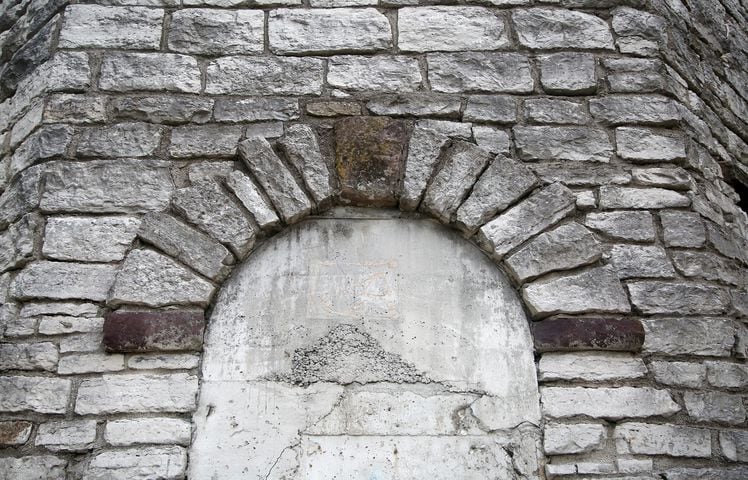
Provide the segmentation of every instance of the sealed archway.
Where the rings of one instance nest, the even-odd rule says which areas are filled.
[[[206,339],[199,407],[195,417],[197,431],[190,455],[190,479],[270,478],[349,479],[536,478],[538,470],[539,401],[530,333],[521,303],[501,271],[474,246],[430,220],[341,212],[333,217],[309,219],[279,235],[254,252],[223,287],[211,317]]]

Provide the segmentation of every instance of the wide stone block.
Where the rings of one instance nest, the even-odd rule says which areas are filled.
[[[515,142],[519,157],[524,160],[559,160],[578,161],[609,162],[614,152],[611,140],[605,130],[596,128],[574,127],[528,126],[528,127],[514,127]]]
[[[616,427],[614,434],[618,453],[625,454],[654,455],[664,455],[676,457],[688,457],[703,458],[711,456],[711,434],[710,430],[672,425],[660,425],[630,422],[622,424]]]
[[[575,380],[593,382],[598,382],[639,378],[646,376],[648,371],[641,358],[627,353],[585,352],[577,353],[547,353],[542,356],[539,365],[539,380],[544,381],[569,380]]]
[[[560,53],[556,54],[540,56],[540,83],[546,93],[564,95],[582,95],[594,93],[597,89],[596,61],[592,54],[576,53]]]
[[[648,129],[628,127],[616,128],[617,154],[621,159],[645,162],[662,162],[682,160],[686,159],[686,149],[684,140],[681,136],[665,135]]]
[[[66,476],[65,468],[67,464],[66,460],[53,456],[46,455],[44,456],[27,456],[16,458],[10,457],[0,458],[0,471],[6,480],[65,480]]]
[[[328,165],[320,150],[316,135],[311,127],[307,125],[298,124],[287,127],[285,136],[278,142],[291,165],[301,174],[305,185],[317,205],[325,205],[330,202],[335,193],[331,185],[334,180],[331,175]]]
[[[102,96],[92,96],[76,94],[53,94],[48,97],[44,112],[44,123],[54,123],[61,122],[73,124],[85,124],[103,122],[107,120],[106,103],[106,98]]]
[[[4,343],[0,344],[0,371],[5,370],[40,370],[53,371],[56,369],[59,355],[56,346],[50,342],[38,342],[36,343]]]
[[[510,42],[503,18],[487,8],[479,7],[435,6],[433,7],[408,7],[398,10],[398,48],[402,51],[422,52],[437,51],[494,50],[508,46]]]
[[[268,121],[277,120],[284,121],[297,119],[300,114],[299,103],[297,99],[281,98],[249,97],[251,98],[218,98],[216,101],[214,115],[215,120],[219,122],[245,122]]]
[[[271,11],[268,20],[268,37],[270,50],[277,54],[302,53],[316,53],[322,54],[339,51],[372,52],[392,47],[392,34],[390,24],[386,16],[372,8],[339,8],[337,9],[277,9]]]
[[[152,156],[159,146],[161,139],[162,127],[145,123],[132,123],[122,123],[111,126],[99,128],[88,128],[83,131],[79,140],[76,151],[79,156],[109,157],[141,157]]]
[[[673,262],[676,268],[683,276],[691,278],[700,278],[739,286],[745,284],[746,280],[746,271],[734,263],[716,254],[709,252],[684,250],[671,252]]]
[[[711,391],[709,392],[685,392],[683,398],[688,415],[697,422],[714,422],[731,425],[739,425],[744,423],[746,419],[746,413],[742,395]]]
[[[666,208],[687,207],[691,205],[691,199],[685,194],[671,190],[653,187],[649,188],[626,187],[612,186],[603,186],[600,190],[600,209],[659,209]]]
[[[651,167],[649,168],[634,168],[632,171],[632,177],[635,183],[648,186],[655,186],[673,189],[689,190],[693,182],[692,176],[685,170],[679,167]]]
[[[702,388],[706,375],[706,368],[703,364],[687,362],[676,362],[652,361],[649,365],[651,371],[656,381],[664,385],[692,388]]]
[[[735,467],[721,467],[699,468],[672,468],[665,470],[668,480],[685,480],[702,479],[709,480],[713,479],[726,480],[744,480],[748,475],[748,467],[742,465]]]
[[[636,245],[621,244],[612,246],[609,252],[612,265],[614,266],[619,278],[623,279],[634,278],[673,278],[675,275],[675,271],[663,248],[658,246],[646,246]]]
[[[710,384],[717,387],[738,389],[748,386],[748,365],[741,363],[734,363],[711,361],[713,362],[706,362],[706,371],[708,380]]]
[[[161,124],[205,123],[210,120],[214,102],[213,99],[187,96],[126,96],[128,97],[114,98],[111,102],[114,118]]]
[[[543,387],[540,389],[544,414],[549,417],[554,418],[574,417],[580,415],[611,420],[618,420],[624,418],[641,418],[655,416],[670,416],[680,411],[681,407],[675,402],[667,391],[646,387],[593,388],[577,387]]]
[[[434,91],[448,93],[531,93],[534,88],[534,81],[531,74],[531,69],[527,56],[513,53],[496,53],[466,52],[447,54],[436,53],[427,55],[428,71],[428,78]]]
[[[49,414],[62,414],[66,412],[68,400],[71,390],[71,380],[43,377],[11,376],[0,377],[0,388],[4,394],[0,398],[0,412],[22,412],[26,411]]]
[[[648,352],[671,355],[721,356],[722,357],[729,356],[733,347],[737,330],[736,325],[728,319],[711,317],[701,318],[669,318],[647,319],[641,320],[646,331],[646,341],[643,349]]]
[[[65,21],[60,32],[59,47],[64,48],[106,48],[143,49],[155,50],[159,49],[164,15],[164,11],[160,9],[137,7],[112,7],[92,5],[69,5],[65,11]]]
[[[115,91],[149,90],[191,93],[199,93],[201,88],[201,75],[197,61],[194,57],[179,54],[161,53],[113,53],[104,56],[101,67],[101,75],[99,81],[99,86],[102,90]]]
[[[380,56],[368,57],[351,55],[332,57],[328,63],[327,81],[330,86],[349,91],[370,91],[399,93],[415,91],[422,85],[422,78],[417,59],[403,56]]]
[[[117,266],[109,264],[86,264],[48,261],[39,261],[27,265],[15,278],[11,286],[11,295],[19,299],[44,298],[61,300],[70,299],[79,299],[99,301],[105,300],[109,290],[113,283]]]
[[[39,316],[38,331],[40,335],[57,335],[73,333],[89,333],[100,332],[102,328],[104,319],[100,317],[81,317],[62,315],[45,315]],[[21,316],[25,318],[31,317],[32,315],[24,314],[22,310]]]
[[[606,435],[604,426],[599,424],[574,424],[570,425],[560,424],[547,424],[544,429],[544,441],[543,445],[545,453],[549,455],[559,455],[585,453],[597,450],[602,448]]]
[[[377,115],[406,116],[450,117],[458,117],[461,109],[461,101],[459,97],[448,95],[435,94],[428,92],[415,92],[413,93],[375,96],[368,102],[366,106],[369,111]]]
[[[80,415],[92,414],[96,415],[120,413],[133,413],[190,412],[195,408],[198,382],[197,377],[184,373],[172,374],[139,374],[107,375],[83,380],[78,390],[75,408],[75,412]]]
[[[112,372],[120,371],[125,369],[124,355],[110,354],[94,352],[96,353],[75,353],[63,356],[60,360],[57,372],[60,375]]]
[[[512,19],[520,44],[531,49],[613,49],[613,38],[607,23],[602,19],[593,15],[575,11],[558,9],[533,8],[531,9],[517,10],[512,15]]]
[[[136,444],[154,444],[189,445],[191,437],[191,426],[189,421],[172,418],[138,418],[130,419],[115,420],[107,422],[104,438],[112,446],[130,446]]]
[[[47,221],[42,252],[46,257],[58,260],[97,262],[107,262],[118,261],[122,259],[135,238],[140,222],[136,217],[124,216],[99,216],[95,217],[50,217]]]
[[[362,107],[358,102],[352,101],[321,101],[317,102],[313,101],[306,104],[306,111],[309,115],[317,117],[327,117],[350,116],[362,115]]]
[[[35,446],[42,446],[51,451],[71,451],[76,452],[89,450],[93,449],[96,433],[97,420],[77,420],[75,421],[47,422],[40,425],[35,441]]]
[[[321,59],[307,58],[281,58],[258,56],[247,57],[235,56],[219,58],[209,63],[207,67],[205,92],[209,94],[254,95],[321,95],[324,78],[323,63]]]
[[[589,108],[592,115],[596,120],[608,125],[634,124],[641,125],[658,125],[669,126],[677,124],[681,117],[674,101],[667,97],[660,95],[609,95],[604,97],[594,98],[589,101]]]
[[[640,351],[644,342],[645,332],[640,320],[625,318],[583,317],[576,318],[572,317],[551,318],[531,324],[536,352],[591,350],[624,351],[636,352]]]
[[[156,354],[135,354],[130,356],[128,360],[128,368],[136,370],[151,370],[155,369],[176,370],[190,370],[198,367],[200,359],[199,354],[185,353],[160,353]]]
[[[728,289],[711,285],[695,283],[658,281],[636,281],[627,283],[632,303],[643,314],[689,314],[696,315],[700,314],[711,315],[724,313],[729,308],[730,302]]]
[[[178,52],[208,55],[242,54],[259,53],[263,52],[264,34],[264,13],[259,10],[228,10],[200,9],[190,9],[178,10],[172,14],[168,37],[168,46],[170,50]]]
[[[237,145],[243,133],[243,127],[236,125],[202,125],[200,126],[183,126],[175,128],[172,131],[169,153],[172,157],[179,158],[224,156],[223,157],[235,156],[237,149]]]
[[[103,451],[93,456],[83,475],[83,480],[131,480],[137,478],[147,479],[154,478],[169,480],[176,480],[184,477],[187,465],[187,453],[184,448],[173,446],[169,447],[158,447],[136,448],[107,451]]]
[[[108,352],[188,351],[199,351],[202,347],[202,340],[205,323],[204,313],[200,310],[137,311],[118,310],[108,314],[105,318],[103,343]]]
[[[618,211],[614,212],[598,212],[586,214],[585,225],[606,235],[617,239],[639,241],[643,242],[655,240],[655,235],[654,222],[652,214],[648,212],[626,211]]]

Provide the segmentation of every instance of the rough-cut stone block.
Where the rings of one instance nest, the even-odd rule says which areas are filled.
[[[493,50],[508,46],[510,42],[503,18],[494,14],[491,10],[482,7],[437,6],[429,7],[402,8],[398,12],[398,46],[400,50],[416,52],[438,51]]]
[[[262,195],[259,189],[252,180],[242,173],[238,171],[233,171],[226,177],[226,185],[234,194],[240,202],[252,215],[255,221],[261,229],[272,229],[277,227],[281,223],[272,206],[268,203]]]
[[[120,53],[105,55],[101,67],[101,75],[99,81],[99,85],[102,90],[117,91],[147,90],[170,91],[189,93],[199,93],[201,88],[201,76],[196,59],[186,55],[163,53]]]
[[[273,120],[286,121],[298,118],[300,114],[298,100],[287,98],[272,98],[255,97],[251,98],[218,98],[216,101],[214,115],[216,121],[223,122],[251,122]]]
[[[372,52],[389,48],[392,44],[391,26],[386,16],[372,8],[352,9],[340,8],[338,9],[277,9],[271,11],[268,20],[268,36],[270,50],[277,54],[300,53],[325,53],[336,51]]]
[[[729,356],[734,343],[737,330],[735,325],[728,319],[708,317],[700,318],[666,318],[641,320],[646,331],[646,341],[643,349],[648,352],[672,355],[723,356]]]
[[[536,234],[541,232],[559,221],[575,210],[575,197],[569,189],[560,184],[553,184],[534,193],[529,197],[503,213],[480,229],[479,238],[492,252],[499,259]]]
[[[662,247],[656,246],[624,245],[614,245],[609,251],[612,264],[615,268],[619,278],[624,279],[641,277],[670,278],[675,277],[675,272],[671,263]]]
[[[0,272],[2,272],[19,267],[26,263],[33,257],[34,249],[34,240],[41,227],[42,220],[38,215],[32,214],[27,214],[18,222],[9,226],[5,232],[0,233]]]
[[[102,160],[82,162],[56,162],[46,171],[45,186],[40,205],[42,209],[49,212],[120,213],[136,213],[162,210],[166,208],[174,190],[174,185],[167,162],[144,160],[122,160],[112,161]]]
[[[50,315],[67,315],[77,317],[91,317],[96,316],[99,312],[99,307],[92,303],[64,302],[26,302],[21,310],[21,316],[27,316]]]
[[[58,260],[73,260],[93,262],[109,262],[121,260],[134,239],[140,222],[137,218],[125,216],[102,217],[50,217],[47,221],[42,252],[46,257]]]
[[[607,23],[598,17],[585,13],[567,10],[538,8],[518,10],[511,15],[520,44],[526,47],[534,49],[557,49],[562,48],[577,49],[613,49],[613,38]]]
[[[202,346],[202,339],[205,322],[203,311],[197,310],[138,311],[117,310],[108,314],[105,318],[103,343],[108,352],[137,352],[160,351],[200,350]]]
[[[100,332],[102,328],[104,319],[100,317],[81,317],[57,315],[39,316],[38,332],[42,335],[56,335],[72,333],[85,333]]]
[[[362,114],[362,109],[360,104],[356,102],[340,101],[322,101],[318,102],[309,102],[306,106],[306,111],[309,115],[319,117],[353,116]]]
[[[116,98],[112,100],[112,108],[115,118],[155,123],[171,124],[192,123],[204,123],[210,120],[213,104],[213,99],[184,96],[157,96],[133,97]]]
[[[171,354],[165,353],[159,354],[139,354],[131,355],[128,360],[128,367],[137,370],[148,370],[157,369],[176,370],[195,369],[199,364],[200,356],[196,354],[184,353],[175,353]]]
[[[40,425],[35,441],[35,445],[42,446],[51,451],[83,451],[92,449],[96,435],[96,420],[79,420],[77,421],[47,422]]]
[[[116,157],[139,157],[152,156],[160,144],[162,129],[158,126],[145,123],[122,123],[112,126],[97,128],[89,128],[83,131],[77,146],[77,154],[81,156]]]
[[[676,268],[683,276],[693,278],[701,278],[718,282],[732,284],[738,286],[745,284],[746,278],[746,272],[730,261],[716,254],[709,252],[693,251],[686,250],[672,252],[673,262]]]
[[[616,427],[614,434],[618,453],[625,454],[660,455],[666,455],[676,457],[711,457],[711,434],[709,430],[673,425],[658,425],[632,422],[622,424]]]
[[[73,124],[85,124],[92,123],[103,122],[107,119],[106,106],[106,98],[99,96],[87,96],[75,94],[55,94],[48,97],[44,113],[44,119],[45,123],[52,123],[61,122]]]
[[[517,121],[517,105],[514,97],[506,95],[472,95],[468,99],[463,116],[463,121],[481,121],[495,123],[513,123]]]
[[[666,82],[665,80],[663,63],[659,60],[632,58],[607,58],[602,61],[607,73],[607,81],[610,92],[623,93],[642,93],[657,92],[663,89]]]
[[[527,126],[529,127],[514,127],[516,147],[520,158],[524,160],[559,160],[608,162],[613,154],[613,147],[606,131],[602,129],[578,127]]]
[[[719,392],[708,392],[704,393],[690,392],[685,392],[683,397],[687,412],[691,418],[698,422],[715,422],[732,425],[738,425],[744,423],[746,419],[746,414],[742,396],[738,394],[731,394]]]
[[[168,37],[168,46],[170,50],[178,52],[208,55],[242,54],[259,53],[263,52],[264,32],[264,13],[259,10],[226,10],[204,9],[186,9],[177,11],[172,14]]]
[[[416,127],[411,135],[408,153],[405,165],[405,172],[403,184],[403,190],[400,200],[400,207],[405,210],[414,210],[418,208],[430,178],[442,152],[449,142],[449,137],[427,128]]]
[[[637,184],[651,186],[657,186],[666,188],[687,190],[691,188],[692,178],[690,174],[680,167],[665,167],[661,168],[655,167],[649,168],[636,168],[632,170],[632,178]]]
[[[136,448],[99,452],[91,460],[83,475],[83,480],[130,480],[138,478],[147,479],[155,478],[167,480],[175,480],[183,477],[185,473],[187,464],[187,453],[183,447],[166,447]]]
[[[597,312],[626,313],[630,311],[630,306],[624,290],[613,269],[609,267],[596,267],[582,272],[565,275],[558,274],[530,283],[523,287],[523,296],[531,313],[535,317],[542,317],[559,313],[578,313]]]
[[[647,369],[642,360],[634,355],[625,353],[589,352],[581,352],[579,353],[547,353],[542,356],[539,365],[539,380],[543,381],[566,380],[577,380],[593,382],[619,380],[645,377]]]
[[[639,352],[644,342],[645,332],[639,320],[623,318],[616,319],[608,318],[583,317],[579,318],[553,318],[544,320],[531,325],[536,352],[591,350],[626,351]]]
[[[65,480],[66,476],[65,468],[67,464],[66,460],[53,456],[45,455],[47,456],[26,456],[18,458],[8,457],[0,458],[0,472],[2,472],[4,480]]]
[[[320,94],[322,90],[323,78],[323,63],[321,59],[303,58],[279,58],[258,56],[246,57],[233,56],[220,58],[210,63],[207,68],[205,92],[210,94],[251,95],[295,95]]]
[[[672,468],[668,469],[663,472],[667,476],[668,480],[710,480],[714,479],[725,480],[743,480],[748,477],[748,467],[743,466],[737,467],[688,468]]]
[[[327,82],[333,87],[349,91],[406,92],[416,91],[421,85],[422,79],[417,59],[403,56],[379,56],[369,57],[368,56],[337,56],[330,59],[328,63]]]
[[[456,117],[460,114],[461,104],[459,97],[435,94],[424,92],[418,92],[400,95],[383,95],[372,98],[367,104],[367,109],[377,115],[407,116],[452,117]]]
[[[346,202],[363,206],[393,206],[397,204],[400,180],[402,175],[408,131],[405,122],[382,117],[351,117],[339,120],[335,123],[336,151],[336,167],[341,186],[341,196]]]
[[[75,411],[78,415],[148,412],[192,412],[195,406],[198,382],[197,377],[184,373],[172,374],[139,374],[107,375],[83,380],[78,390]]]
[[[601,449],[606,436],[604,425],[597,424],[574,424],[570,425],[558,424],[550,424],[545,426],[544,433],[543,447],[546,454],[551,455],[559,455],[585,453]]]
[[[37,343],[4,343],[0,344],[0,371],[5,370],[40,370],[55,371],[58,360],[58,352],[56,347],[53,343],[47,342],[39,342]]]
[[[628,127],[616,128],[617,153],[622,159],[635,161],[650,162],[660,162],[682,160],[686,158],[685,142],[681,136],[664,135],[657,133],[649,129]]]
[[[612,25],[613,29],[618,37],[616,43],[622,53],[650,56],[659,55],[666,42],[667,23],[664,18],[646,12],[627,7],[620,7],[613,10]]]
[[[719,442],[723,453],[730,461],[737,462],[748,462],[748,432],[744,431],[721,431],[719,434]]]
[[[582,95],[594,93],[597,88],[596,61],[594,55],[581,53],[560,53],[556,54],[540,56],[540,83],[546,93],[564,95]]]
[[[472,124],[445,120],[423,119],[416,122],[416,126],[430,129],[447,136],[453,139],[457,139],[469,141],[472,136]]]
[[[553,418],[563,418],[581,415],[612,420],[618,420],[624,418],[641,418],[653,416],[670,416],[680,411],[681,407],[675,402],[667,391],[646,387],[593,388],[575,387],[544,387],[540,389],[543,409],[546,416]]]
[[[111,7],[91,5],[71,5],[66,8],[64,24],[60,33],[59,46],[63,48],[107,48],[148,49],[157,50],[160,45],[164,10],[139,7]]]
[[[71,389],[71,381],[66,379],[38,377],[5,376],[0,378],[0,390],[3,394],[0,398],[0,412],[20,412],[27,411],[50,414],[65,414]]]
[[[332,178],[327,164],[321,153],[315,133],[309,125],[298,124],[290,126],[286,129],[286,135],[278,142],[291,165],[300,173],[307,189],[317,205],[325,205],[332,199],[334,192],[331,186]]]
[[[476,125],[472,127],[473,138],[476,144],[483,149],[491,153],[504,155],[506,156],[511,155],[511,150],[512,142],[509,133],[505,130],[503,130],[489,126]]]
[[[706,362],[707,377],[710,384],[717,387],[728,388],[743,388],[748,386],[748,365],[741,363],[713,362]]]
[[[467,142],[457,142],[447,151],[441,169],[434,176],[426,192],[421,205],[421,209],[446,223],[451,221],[457,210],[480,175],[492,159],[492,155],[488,152]],[[474,229],[479,225],[473,225]]]
[[[47,261],[38,261],[29,265],[17,275],[11,286],[11,294],[16,298],[22,299],[37,298],[45,298],[62,300],[67,299],[82,299],[98,301],[105,300],[108,292],[114,281],[116,266],[107,264],[85,264]]]
[[[659,188],[643,188],[611,186],[603,186],[600,190],[600,208],[605,209],[655,209],[681,207],[687,207],[691,205],[691,199],[687,196],[681,193],[670,190]]]
[[[605,124],[612,125],[629,124],[652,125],[675,125],[681,118],[674,102],[669,98],[659,95],[608,95],[608,96],[591,99],[589,103],[590,112],[595,119]]]
[[[30,437],[33,426],[32,422],[13,420],[9,421],[0,421],[0,445],[1,447],[22,445],[26,443]]]
[[[30,135],[16,150],[10,158],[8,176],[11,177],[32,165],[42,160],[65,155],[66,150],[72,139],[73,131],[71,127],[64,125],[50,125],[43,126]]]
[[[544,162],[527,164],[545,183],[562,183],[569,186],[595,187],[610,184],[628,184],[631,180],[631,175],[620,166],[601,163],[577,162]]]
[[[528,58],[524,55],[512,53],[496,53],[466,52],[465,53],[443,54],[427,54],[428,76],[433,90],[438,92],[451,93],[475,92],[498,93],[531,93],[535,87]]]
[[[136,444],[155,444],[188,445],[191,438],[191,427],[190,422],[181,419],[169,418],[143,418],[139,419],[131,419],[115,420],[107,422],[104,438],[108,444],[115,446],[130,446]]]
[[[649,366],[657,382],[666,385],[693,388],[702,388],[706,374],[706,368],[703,364],[684,362],[675,362],[653,361]]]
[[[83,333],[63,336],[60,340],[60,353],[81,352],[92,352],[100,350],[102,339],[102,335],[100,331],[97,331],[92,333]]]
[[[591,232],[577,223],[568,223],[560,226],[551,231],[541,234],[515,253],[505,259],[505,263],[513,277],[522,282],[552,271],[563,270],[568,270],[595,262],[601,258],[602,252],[599,243]]]
[[[632,304],[641,312],[645,314],[707,314],[719,314],[724,312],[728,309],[730,302],[729,292],[724,288],[705,284],[678,282],[651,281],[637,281],[628,283]]]
[[[638,241],[655,241],[655,233],[653,217],[649,212],[639,212],[621,211],[619,212],[613,212],[591,213],[586,216],[585,223],[586,226],[612,237],[618,239]]]
[[[529,123],[544,124],[568,124],[579,125],[586,124],[589,120],[589,115],[583,103],[576,101],[554,98],[527,98],[524,103],[525,114]]]
[[[172,132],[169,153],[173,158],[222,156],[235,156],[237,149],[237,145],[242,135],[242,126],[228,126],[207,125],[203,126],[185,126],[174,128]]]
[[[96,353],[80,353],[63,356],[60,360],[57,373],[61,375],[112,372],[124,370],[125,366],[124,355]]]
[[[228,245],[240,259],[253,247],[256,234],[255,229],[242,211],[215,182],[202,182],[194,186],[177,190],[173,200],[173,206],[183,217],[203,230],[220,242]]]
[[[171,305],[196,304],[206,306],[210,300],[214,289],[213,285],[170,258],[151,250],[139,250],[132,250],[125,259],[118,273],[108,300],[108,304],[113,305],[131,304],[152,306],[157,307]]]
[[[239,146],[239,154],[254,176],[261,185],[280,215],[286,223],[292,223],[306,216],[311,210],[312,204],[291,173],[275,153],[269,143],[263,138],[255,137],[243,141]]]

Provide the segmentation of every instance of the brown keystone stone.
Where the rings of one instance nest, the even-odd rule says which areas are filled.
[[[531,325],[536,352],[590,350],[625,351],[637,352],[641,350],[645,335],[643,327],[637,319],[613,318],[580,318],[558,317],[544,320]]]
[[[203,331],[205,324],[203,311],[197,310],[163,311],[127,311],[119,310],[110,313],[105,317],[104,328],[104,344],[107,352],[137,352],[185,350],[198,351],[202,348]]]
[[[342,189],[342,198],[353,205],[383,207],[396,205],[400,187],[400,180],[404,163],[408,130],[405,122],[384,117],[351,117],[338,120],[335,124],[336,150],[336,166]]]

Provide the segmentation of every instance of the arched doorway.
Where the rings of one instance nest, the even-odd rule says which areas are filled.
[[[399,212],[339,210],[332,216],[307,219],[257,249],[224,285],[218,297],[207,331],[199,407],[195,416],[196,434],[190,454],[190,479],[276,478],[403,479],[534,478],[538,475],[539,401],[531,338],[520,300],[500,270],[476,247],[431,220],[401,217]]]

